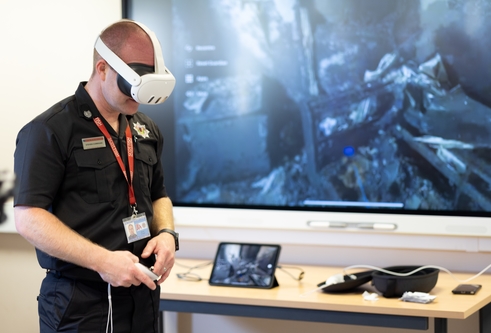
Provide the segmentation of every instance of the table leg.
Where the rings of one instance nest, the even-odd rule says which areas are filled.
[[[164,333],[164,313],[163,311],[159,311],[158,322],[158,333]]]
[[[448,320],[445,318],[435,318],[434,321],[434,332],[437,333],[447,333],[448,331]]]
[[[485,306],[479,311],[479,319],[480,333],[491,333],[491,304],[489,304]]]

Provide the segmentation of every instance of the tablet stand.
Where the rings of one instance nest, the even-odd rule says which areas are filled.
[[[274,280],[272,285],[271,288],[279,287],[279,284],[275,276],[273,276]]]

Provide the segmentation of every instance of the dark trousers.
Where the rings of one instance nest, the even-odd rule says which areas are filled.
[[[41,333],[53,333],[57,332],[76,333],[105,333],[108,319],[108,287],[107,283],[75,280],[61,276],[54,272],[50,272],[43,281],[38,299],[38,309]],[[159,300],[160,288],[154,291],[142,284],[138,287],[134,286],[127,288],[118,287],[118,288],[111,287],[113,333],[158,333]]]

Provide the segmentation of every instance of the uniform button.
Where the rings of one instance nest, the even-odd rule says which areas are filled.
[[[99,158],[97,161],[98,166],[99,165],[103,164],[102,163]]]

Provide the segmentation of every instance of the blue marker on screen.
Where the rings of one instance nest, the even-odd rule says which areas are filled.
[[[346,146],[343,150],[344,155],[348,157],[352,157],[355,153],[355,149],[351,146]]]

